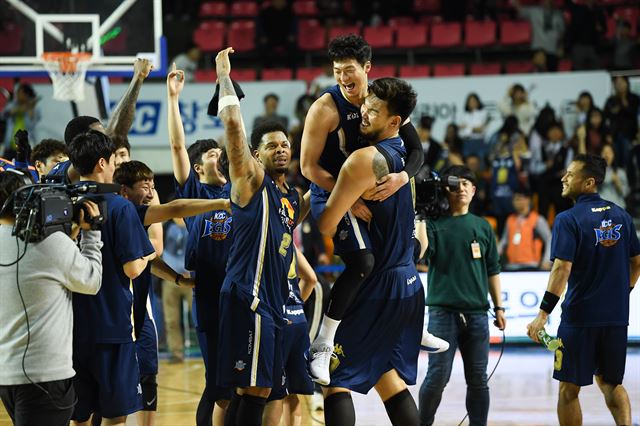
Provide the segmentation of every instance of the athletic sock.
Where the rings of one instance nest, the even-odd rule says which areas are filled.
[[[366,249],[350,253],[341,256],[345,264],[345,269],[336,280],[331,290],[329,298],[329,304],[326,312],[328,316],[334,319],[339,320],[343,319],[346,313],[348,308],[357,294],[362,284],[372,271],[375,263],[375,258],[373,254],[370,250]]]
[[[238,408],[241,400],[241,396],[234,390],[229,404],[226,411],[224,421],[224,426],[235,426],[236,424]]]
[[[235,426],[260,426],[262,423],[263,413],[267,399],[255,396],[244,394],[241,398],[238,406]]]
[[[328,396],[324,401],[324,406],[325,426],[355,426],[355,411],[350,392],[340,392]]]
[[[419,413],[415,402],[408,389],[405,389],[384,402],[385,408],[393,426],[416,426],[420,425]]]
[[[315,343],[322,343],[327,344],[333,347],[334,339],[339,325],[341,321],[333,319],[329,317],[325,314],[323,317],[319,333],[314,342]]]

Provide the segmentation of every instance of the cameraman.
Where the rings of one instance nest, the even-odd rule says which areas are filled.
[[[488,292],[493,302],[496,319],[494,323],[502,331],[506,324],[499,279],[500,266],[495,237],[493,230],[486,220],[468,212],[476,189],[474,174],[465,166],[454,165],[443,170],[443,181],[447,181],[449,176],[459,177],[460,187],[447,193],[450,215],[427,222],[428,246],[426,256],[429,267],[426,303],[429,307],[429,332],[449,342],[452,350],[430,354],[427,374],[419,393],[421,425],[432,425],[445,387],[450,377],[456,346],[461,350],[467,386],[466,404],[470,425],[486,425],[489,407],[489,391],[486,372],[489,350],[489,329],[486,311],[490,308],[487,298]]]
[[[102,273],[101,232],[91,230],[84,218],[85,212],[81,210],[79,220],[82,231],[80,250],[71,238],[61,232],[55,232],[42,241],[25,246],[24,242],[11,235],[15,220],[12,201],[0,219],[0,237],[3,247],[0,253],[0,282],[2,286],[2,302],[0,312],[0,396],[9,415],[16,425],[38,424],[57,425],[68,425],[76,398],[72,382],[75,373],[72,367],[72,337],[73,317],[71,292],[94,295],[100,290]],[[4,204],[13,192],[24,184],[23,172],[11,170],[0,173],[0,205]],[[100,215],[97,205],[87,200],[85,204],[88,213],[91,217]]]

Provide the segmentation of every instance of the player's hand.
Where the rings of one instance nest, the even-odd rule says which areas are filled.
[[[142,58],[137,58],[134,63],[134,76],[141,80],[143,80],[147,78],[152,70],[153,70],[153,66],[152,62],[148,59]]]
[[[545,312],[540,311],[536,318],[532,322],[527,325],[527,334],[534,342],[540,343],[538,336],[538,332],[545,327],[548,319],[548,314],[544,313]]]
[[[361,199],[358,199],[351,208],[351,212],[358,218],[366,222],[370,222],[372,218],[372,213],[366,205]]]
[[[177,97],[181,92],[184,86],[185,81],[184,70],[177,70],[175,62],[174,62],[171,70],[167,76],[167,87],[168,95],[172,97]]]
[[[217,53],[215,60],[216,64],[216,74],[219,80],[222,77],[228,77],[230,73],[231,69],[230,59],[229,58],[229,54],[234,53],[233,47],[229,47]]]
[[[506,316],[504,311],[503,310],[499,310],[495,312],[496,317],[494,321],[494,324],[498,329],[503,330],[506,328]]]
[[[231,200],[229,199],[224,199],[222,200],[223,204],[223,209],[229,213],[232,213],[231,202]]]
[[[373,196],[371,199],[374,201],[383,201],[392,195],[396,192],[409,181],[408,174],[403,171],[399,173],[390,173],[380,179],[376,183],[377,185]]]
[[[195,278],[184,276],[187,274],[183,274],[179,281],[179,286],[182,287],[194,288],[195,286]]]
[[[81,229],[86,230],[90,230],[94,219],[99,218],[101,214],[97,204],[92,201],[86,199],[82,201],[82,207],[79,212],[79,224]]]
[[[320,265],[328,265],[330,264],[330,260],[327,254],[325,253],[321,253],[318,255],[317,262]]]

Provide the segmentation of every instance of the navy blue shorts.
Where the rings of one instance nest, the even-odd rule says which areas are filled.
[[[273,317],[273,311],[261,301],[254,312],[246,298],[239,296],[235,290],[228,291],[222,290],[220,297],[219,334],[219,346],[217,366],[217,385],[230,388],[259,387],[273,388],[280,378],[282,370],[282,332]],[[278,321],[283,322],[282,317]]]
[[[282,399],[289,394],[304,394],[309,395],[313,394],[314,385],[308,371],[308,358],[310,342],[308,332],[307,323],[302,304],[297,306],[286,306],[287,313],[286,317],[291,323],[284,326],[282,330],[283,339],[282,352],[284,368],[280,380],[276,382],[268,399],[269,401]]]
[[[562,347],[555,351],[555,357],[553,378],[560,381],[571,383],[580,386],[592,385],[594,375],[601,376],[606,383],[614,385],[622,384],[625,370],[628,326],[588,327],[575,327],[565,326],[561,324],[558,330],[558,337],[562,342]]]
[[[202,331],[198,330],[197,335],[199,344],[205,367],[205,377],[207,389],[206,395],[209,397],[211,403],[221,400],[230,400],[231,396],[231,388],[218,386],[216,378],[217,374],[217,367],[216,365],[218,353],[218,333],[216,328],[212,330]]]
[[[365,394],[375,385],[383,374],[393,369],[397,371],[400,377],[410,386],[416,383],[418,358],[423,325],[425,294],[419,277],[413,265],[371,275],[363,285],[337,331],[334,352],[337,356],[331,363],[331,387],[342,387]]]
[[[338,224],[336,232],[333,238],[334,246],[334,251],[336,255],[342,255],[359,250],[368,249],[372,247],[368,231],[368,223],[356,218],[349,210]],[[311,213],[314,219],[317,221],[325,209],[328,198],[331,194],[312,184],[311,201]]]
[[[81,422],[87,421],[92,413],[97,412],[105,418],[113,418],[128,415],[143,409],[142,392],[135,345],[133,342],[116,344],[97,344],[78,342],[74,342],[73,355],[73,367],[76,372],[74,379],[74,386],[78,399],[72,419]]]
[[[154,321],[149,317],[145,318],[139,338],[135,341],[140,373],[142,375],[157,375],[158,371],[158,343],[156,327]]]

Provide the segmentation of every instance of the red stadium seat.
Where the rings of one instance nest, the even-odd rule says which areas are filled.
[[[464,64],[460,63],[453,64],[438,64],[434,65],[433,70],[433,77],[443,77],[464,76],[465,72],[465,68]]]
[[[397,30],[397,34],[396,47],[406,49],[426,47],[427,41],[428,26],[424,23],[422,23],[404,26],[400,26]]]
[[[360,35],[360,28],[357,24],[352,26],[331,27],[329,30],[329,41],[330,41],[339,36],[347,35],[352,34]]]
[[[312,68],[299,68],[297,71],[296,78],[299,80],[303,80],[310,84],[312,80],[319,76],[323,74],[323,67],[314,67]]]
[[[388,26],[383,26],[369,27],[369,26],[364,28],[363,35],[364,38],[369,44],[372,48],[389,48],[393,47],[394,35],[394,29]]]
[[[223,2],[219,1],[211,1],[209,2],[203,2],[200,7],[199,12],[199,18],[225,18],[228,12],[227,4]]]
[[[389,18],[388,22],[388,26],[389,26],[397,30],[398,28],[409,25],[413,25],[416,22],[414,18],[410,16],[396,16],[398,17],[393,17]]]
[[[433,23],[431,27],[431,46],[440,48],[460,46],[461,42],[461,24],[457,22],[440,22],[438,23]]]
[[[216,72],[214,69],[206,70],[200,70],[200,69],[195,71],[194,75],[196,83],[197,82],[215,82],[217,77]]]
[[[231,2],[230,15],[233,17],[257,17],[259,9],[258,3],[253,1],[242,1],[238,2]]]
[[[404,78],[427,77],[429,76],[429,65],[404,65],[400,67],[399,77]]]
[[[496,23],[493,21],[465,21],[465,45],[468,47],[481,47],[493,45],[496,41]]]
[[[501,73],[501,63],[476,63],[472,64],[471,63],[470,72],[471,75],[493,75]]]
[[[251,20],[241,20],[239,21],[235,21],[231,23],[227,36],[228,46],[233,47],[236,52],[250,51],[255,49],[255,22]]]
[[[303,16],[314,17],[318,16],[319,12],[317,8],[315,0],[305,0],[303,1],[297,1],[293,3],[292,7],[295,15],[299,16]]]
[[[257,74],[255,69],[232,69],[231,75],[234,80],[239,81],[255,81],[257,78]]]
[[[500,44],[505,45],[511,45],[528,44],[531,40],[531,24],[527,21],[502,21],[500,25]]]
[[[22,51],[23,35],[23,30],[22,26],[11,23],[5,25],[2,32],[0,32],[0,54],[5,55],[18,55]]]
[[[441,8],[441,0],[414,0],[414,6],[413,10],[418,14],[436,14],[440,12]]]
[[[522,74],[529,73],[533,72],[534,68],[533,63],[529,61],[514,61],[512,62],[507,62],[505,66],[505,70],[507,74]]]
[[[571,60],[569,59],[563,59],[559,61],[558,67],[558,71],[561,72],[568,72],[572,71],[572,69],[573,65]]]
[[[195,44],[204,52],[216,52],[225,47],[224,45],[225,23],[220,21],[203,21],[195,31],[194,31],[192,39]]]
[[[263,69],[262,72],[261,78],[263,81],[282,80],[293,80],[293,71],[289,68],[279,68],[277,69]]]
[[[369,80],[374,80],[378,78],[387,77],[396,77],[396,65],[374,65],[369,72],[368,75]]]
[[[312,51],[325,49],[326,43],[326,34],[325,29],[317,19],[305,19],[299,21],[298,28],[298,34],[297,41],[299,49],[303,51]]]

